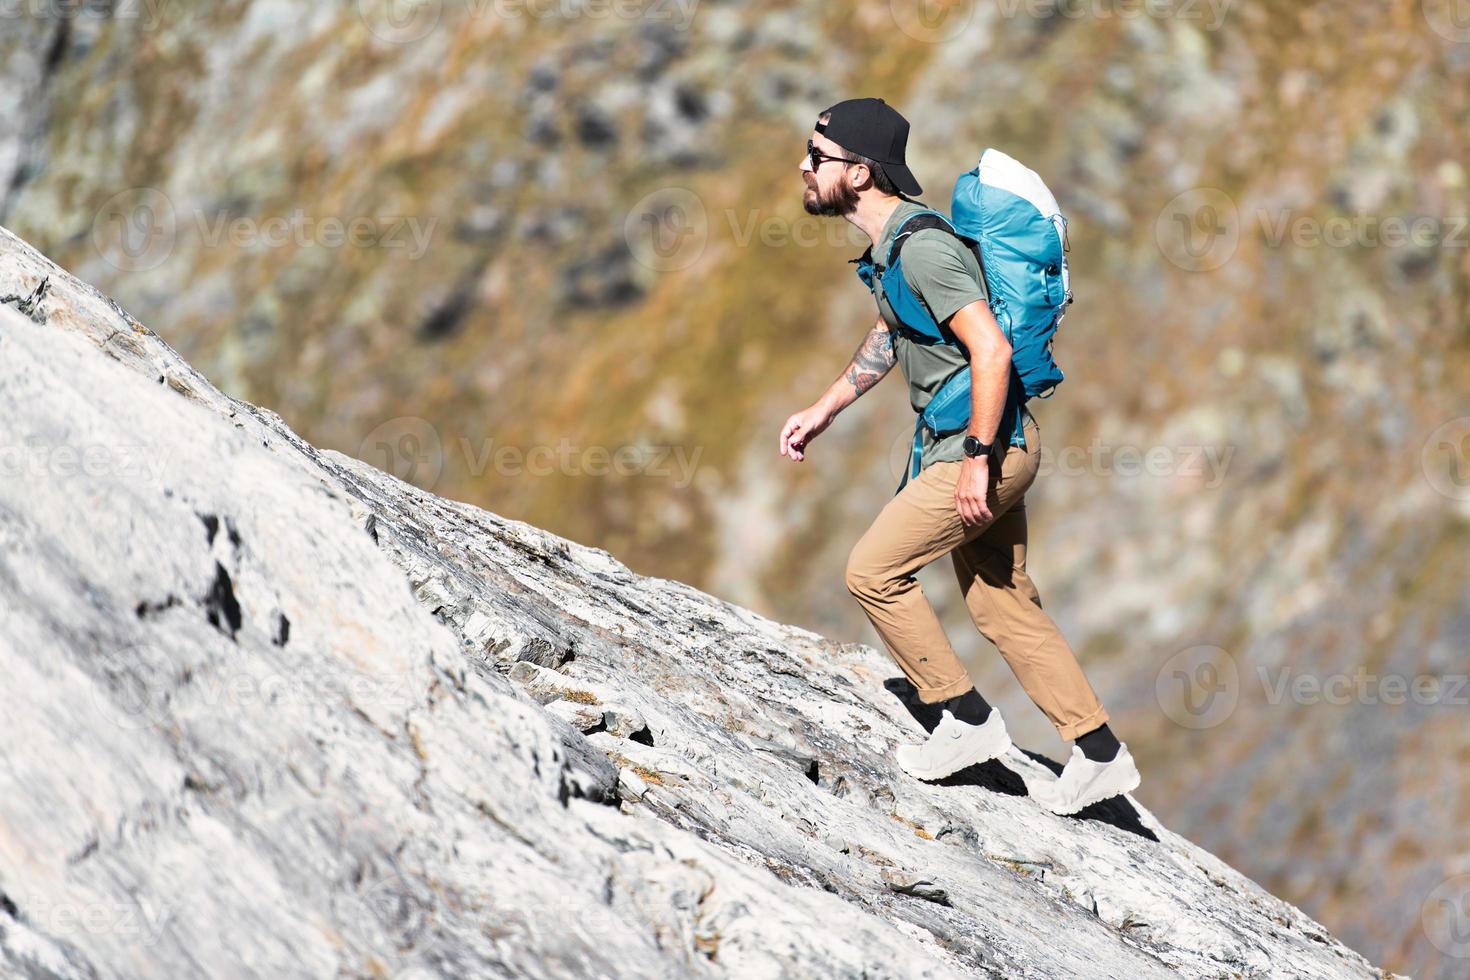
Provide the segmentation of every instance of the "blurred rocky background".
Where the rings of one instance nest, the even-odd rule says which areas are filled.
[[[1462,977],[1470,967],[1457,936],[1470,886],[1470,684],[1470,330],[1467,326],[1469,21],[1453,0],[1354,4],[1265,0],[907,2],[849,6],[696,0],[427,0],[423,2],[35,3],[7,5],[0,41],[0,222],[126,307],[228,393],[274,409],[310,442],[359,457],[428,489],[608,550],[640,573],[672,577],[830,636],[877,642],[841,581],[846,552],[894,489],[912,417],[898,372],[839,419],[798,466],[776,454],[780,423],[834,378],[873,319],[871,300],[846,263],[863,245],[846,224],[805,215],[796,168],[815,113],[844,96],[883,95],[914,122],[909,157],[934,205],[988,144],[1039,170],[1068,212],[1075,297],[1056,349],[1068,381],[1036,410],[1047,455],[1031,501],[1033,573],[1145,771],[1141,796],[1171,825],[1305,910],[1374,962],[1419,976]],[[970,623],[942,562],[923,574],[926,590],[1020,741],[1056,739]]]

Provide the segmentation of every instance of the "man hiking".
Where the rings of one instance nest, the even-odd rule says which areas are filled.
[[[1032,788],[1041,803],[1057,813],[1075,813],[1088,805],[1136,788],[1140,778],[1128,748],[1111,733],[1106,713],[1026,572],[1027,526],[1024,496],[1039,471],[1039,429],[1012,374],[1012,348],[990,309],[985,276],[975,250],[930,215],[917,231],[904,226],[927,207],[913,200],[922,189],[904,161],[909,123],[880,98],[841,101],[820,115],[801,163],[805,209],[814,215],[843,217],[865,233],[872,244],[862,261],[879,274],[891,259],[906,286],[941,331],[941,342],[925,342],[893,311],[896,304],[913,320],[916,307],[883,288],[881,274],[871,278],[879,316],[843,373],[813,405],[789,417],[781,431],[780,452],[797,462],[837,415],[900,363],[907,380],[912,408],[921,413],[947,380],[969,366],[968,428],[940,437],[922,428],[915,441],[917,475],[904,483],[850,552],[845,582],[923,702],[940,707],[939,721],[922,744],[900,746],[896,757],[904,770],[919,779],[939,779],[969,766],[1002,756],[1012,747],[1003,720],[974,687],[915,577],[920,568],[949,553],[969,613],[981,634],[996,646],[1023,687],[1064,738],[1075,744],[1058,782]],[[889,253],[902,232],[901,261]]]

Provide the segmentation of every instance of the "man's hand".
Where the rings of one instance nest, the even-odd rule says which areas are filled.
[[[802,462],[807,443],[827,428],[839,413],[884,377],[896,362],[892,337],[885,322],[880,316],[864,338],[844,372],[812,406],[789,417],[782,429],[780,443],[780,453]]]
[[[780,442],[780,454],[788,456],[795,461],[802,461],[807,444],[829,426],[837,414],[820,402],[790,416],[782,428]]]
[[[955,486],[956,507],[966,527],[989,523],[993,517],[988,502],[989,475],[988,466],[989,455],[975,457],[967,457],[963,459],[960,473]]]

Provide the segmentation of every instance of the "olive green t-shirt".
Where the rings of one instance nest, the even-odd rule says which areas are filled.
[[[899,229],[907,218],[924,207],[905,200],[894,209],[871,253],[875,266],[875,295],[881,315],[892,331],[895,355],[909,385],[911,407],[921,413],[935,393],[952,374],[969,363],[967,350],[944,325],[944,321],[971,302],[988,299],[982,271],[973,250],[943,229],[926,229],[911,233],[902,250],[902,273],[909,288],[916,293],[952,344],[924,344],[911,340],[898,331],[899,323],[877,277],[884,271],[883,262]],[[922,430],[921,469],[937,461],[963,459],[964,431],[935,439],[927,430]],[[1016,401],[1012,383],[994,442],[1003,446],[1010,442],[1015,429]]]

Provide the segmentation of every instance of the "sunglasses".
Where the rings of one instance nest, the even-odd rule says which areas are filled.
[[[813,141],[809,139],[806,145],[807,153],[809,157],[813,171],[817,170],[821,163],[830,160],[841,162],[850,163],[855,162],[846,158],[821,153],[814,145]]]

